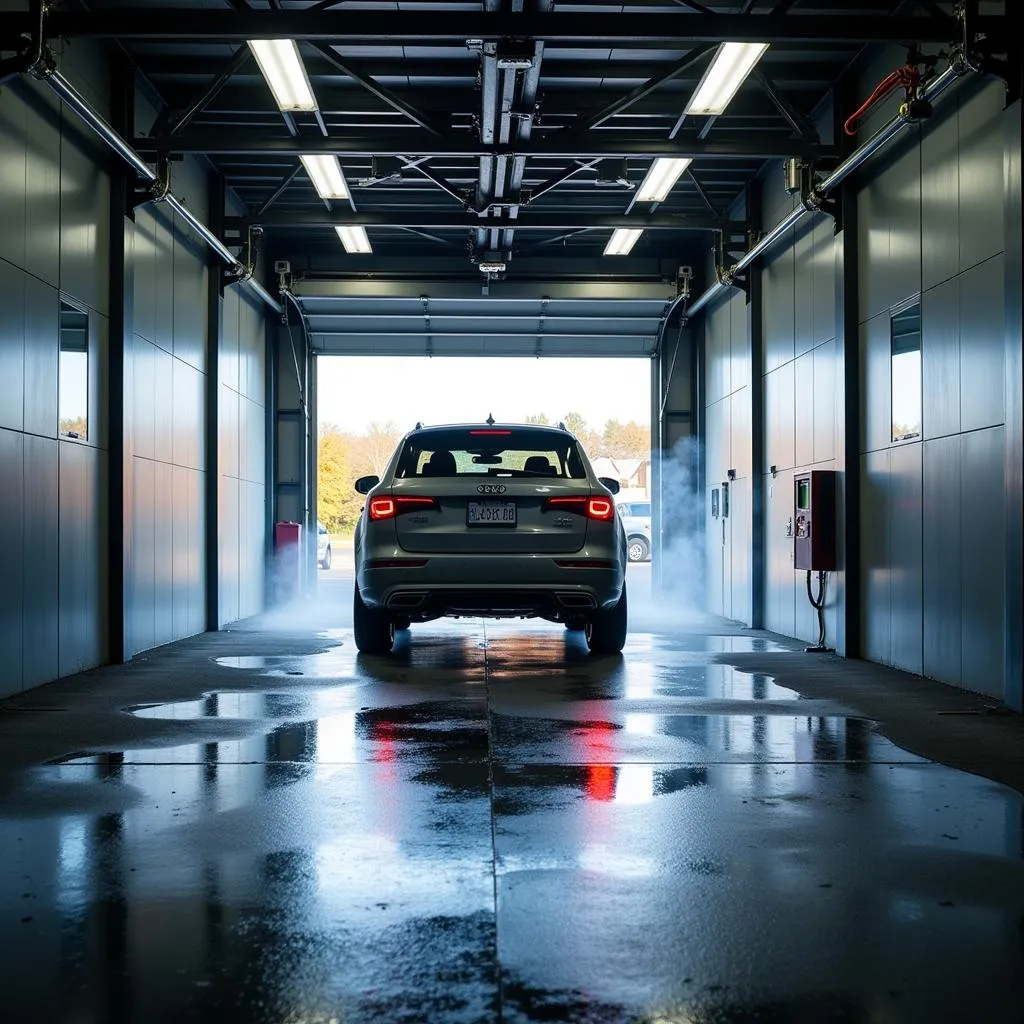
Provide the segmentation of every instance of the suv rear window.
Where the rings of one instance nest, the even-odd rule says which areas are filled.
[[[481,427],[431,431],[411,436],[402,450],[396,472],[396,478],[495,476],[506,478],[544,478],[585,479],[586,473],[575,439],[559,431],[529,430]]]

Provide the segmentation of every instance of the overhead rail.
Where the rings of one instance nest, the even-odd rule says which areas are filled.
[[[700,295],[692,305],[684,306],[684,317],[690,318],[735,284],[735,278],[782,239],[808,215],[819,211],[828,195],[902,132],[908,125],[919,122],[909,105],[903,105],[895,116],[801,197],[799,204],[728,269],[719,269],[719,279]],[[945,70],[919,89],[918,98],[931,103],[967,72],[979,70],[961,51],[954,56]],[[686,299],[681,294],[673,304],[670,314]]]
[[[254,276],[254,265],[247,266],[176,196],[171,192],[156,170],[93,108],[82,94],[57,70],[50,55],[44,49],[23,71],[46,85],[119,157],[127,164],[144,183],[150,186],[150,202],[165,204],[186,223],[199,238],[225,263],[228,269],[228,282],[244,284],[267,306],[278,314],[282,313],[282,305]]]

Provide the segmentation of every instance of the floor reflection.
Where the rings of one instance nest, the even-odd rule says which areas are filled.
[[[1018,793],[918,758],[881,737],[871,723],[809,701],[765,675],[742,673],[713,659],[735,641],[752,650],[758,638],[634,636],[625,658],[589,658],[576,636],[489,625],[468,638],[439,630],[398,659],[356,659],[349,645],[315,655],[220,659],[210,691],[192,699],[135,704],[116,718],[138,741],[96,744],[0,786],[0,978],[3,1021],[301,1024],[308,1022],[667,1022],[1010,1021],[1023,1010],[1024,803]]]

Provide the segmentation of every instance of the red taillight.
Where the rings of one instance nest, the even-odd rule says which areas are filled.
[[[614,504],[607,498],[595,497],[572,496],[574,497],[558,497],[548,498],[545,503],[544,509],[562,510],[583,515],[592,520],[607,521],[614,519]]]
[[[512,432],[511,430],[504,430],[481,429],[468,431],[471,436],[510,436]]]
[[[439,506],[436,498],[430,497],[394,496],[372,498],[369,504],[369,518],[374,521],[385,520],[407,512],[437,509]]]

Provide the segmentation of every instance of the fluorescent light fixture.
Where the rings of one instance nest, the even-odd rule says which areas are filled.
[[[666,198],[680,176],[692,164],[692,158],[670,158],[660,157],[654,160],[637,193],[635,200],[645,202],[662,202]]]
[[[477,265],[480,272],[487,274],[498,273],[505,272],[507,265],[505,261],[482,261]]]
[[[332,154],[319,154],[317,155],[301,155],[300,159],[318,194],[325,199],[348,199],[350,194],[338,157]]]
[[[372,248],[364,227],[360,225],[337,225],[336,231],[347,253],[372,253]]]
[[[629,253],[642,233],[642,229],[630,229],[620,228],[614,230],[604,250],[604,255],[625,255]]]
[[[691,115],[718,115],[722,114],[746,78],[768,47],[768,43],[752,43],[724,42],[719,48],[685,109],[685,113]]]
[[[295,41],[290,39],[277,40],[250,40],[248,44],[273,94],[279,109],[283,111],[312,111],[318,108],[309,80]]]

